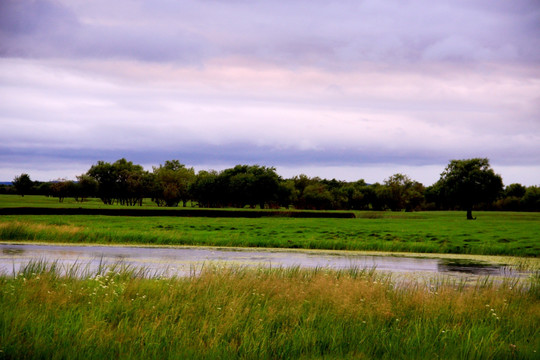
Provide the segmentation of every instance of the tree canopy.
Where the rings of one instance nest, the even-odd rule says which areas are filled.
[[[447,201],[454,204],[467,211],[467,219],[473,219],[472,214],[473,207],[479,203],[488,202],[493,202],[501,193],[503,189],[503,184],[501,176],[495,173],[491,167],[487,158],[475,158],[463,160],[451,160],[447,167],[441,175],[438,185]]]
[[[153,181],[152,197],[154,202],[159,206],[166,206],[170,207],[177,206],[181,200],[185,208],[187,202],[191,199],[190,188],[195,179],[195,172],[193,168],[187,168],[177,160],[165,161],[165,164],[153,168],[154,182]]]
[[[22,196],[22,197],[29,192],[33,185],[33,181],[31,180],[29,175],[25,173],[15,177],[12,183],[15,188],[17,193]]]
[[[148,195],[150,185],[152,181],[148,172],[144,171],[142,166],[122,158],[111,164],[107,162],[101,161],[91,167],[86,174],[97,182],[97,191],[98,195],[105,204],[112,204],[114,200],[123,205],[132,205],[141,204],[144,197]]]

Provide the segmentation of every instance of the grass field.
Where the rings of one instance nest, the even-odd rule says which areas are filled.
[[[467,221],[462,212],[420,212],[416,213],[365,212],[357,214],[357,219],[314,219],[268,218],[246,219],[239,218],[129,217],[103,216],[50,216],[46,215],[0,216],[0,241],[32,241],[74,243],[181,245],[293,248],[318,249],[470,254],[487,255],[504,255],[536,257],[540,256],[540,213],[530,213],[476,212],[477,221]]]
[[[29,266],[15,277],[0,277],[0,358],[37,359],[73,358],[90,359],[135,358],[142,359],[188,358],[193,359],[232,358],[255,359],[323,358],[394,359],[537,359],[540,351],[540,285],[538,275],[526,286],[510,282],[497,285],[483,279],[473,287],[440,279],[426,285],[413,282],[396,286],[389,277],[357,269],[338,271],[287,269],[208,269],[199,276],[170,279],[135,278],[129,271],[105,272],[97,276],[60,278],[53,270],[37,263]]]

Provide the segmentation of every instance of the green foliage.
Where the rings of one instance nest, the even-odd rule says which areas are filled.
[[[504,190],[504,196],[507,197],[512,197],[521,198],[525,195],[527,188],[522,185],[517,183],[515,183],[508,185]]]
[[[11,194],[15,195],[16,194],[16,190],[13,185],[0,184],[0,194]]]
[[[490,166],[488,158],[475,158],[464,160],[452,160],[441,175],[438,186],[447,201],[459,206],[463,209],[467,210],[467,219],[472,218],[471,212],[474,205],[481,203],[493,202],[501,193],[503,189],[503,185],[501,176],[494,173]]]
[[[99,161],[89,169],[86,175],[94,179],[98,185],[98,195],[105,204],[112,204],[114,200],[123,205],[133,206],[134,205],[142,205],[142,199],[148,195],[152,181],[150,174],[143,170],[142,166],[134,164],[132,162],[122,158],[111,164],[103,161]]]
[[[195,180],[195,172],[193,168],[187,168],[177,160],[173,160],[171,161],[166,161],[165,164],[153,168],[153,173],[154,177],[152,195],[153,201],[159,206],[175,207],[182,201],[184,208],[191,197],[190,188]]]
[[[281,180],[273,168],[256,165],[238,165],[233,168],[226,169],[219,173],[203,171],[199,172],[191,188],[193,198],[203,207],[225,207],[229,206],[242,208],[246,206],[254,208],[258,205],[261,209],[268,208],[273,208],[277,206],[278,199],[284,194],[285,189],[279,187]]]
[[[66,197],[70,197],[71,196],[75,197],[77,185],[73,181],[69,181],[64,179],[60,179],[51,183],[49,190],[51,195],[58,198],[60,203],[62,203]]]
[[[311,184],[306,186],[303,192],[302,196],[303,204],[303,208],[307,209],[318,210],[327,210],[333,208],[333,202],[334,198],[332,194],[328,189],[326,185],[321,183],[317,183],[315,184]]]
[[[407,211],[419,210],[424,200],[424,188],[421,183],[411,180],[408,176],[398,173],[385,180],[386,191],[384,193],[387,206],[394,211],[399,211],[403,209]]]
[[[527,188],[525,193],[522,199],[522,203],[524,208],[529,211],[540,211],[540,187],[534,186],[532,186]]]
[[[403,174],[395,174],[385,180],[383,184],[378,183],[367,185],[363,179],[352,182],[323,179],[302,174],[289,179],[283,179],[276,173],[275,168],[256,165],[240,165],[220,171],[200,171],[196,175],[193,168],[188,168],[178,160],[169,160],[153,169],[152,173],[144,171],[142,167],[124,159],[111,163],[99,161],[75,181],[62,180],[55,182],[42,183],[34,182],[23,194],[39,194],[57,197],[63,204],[65,198],[70,197],[82,202],[96,195],[105,204],[136,205],[143,206],[143,198],[150,198],[159,207],[176,207],[181,203],[185,207],[189,204],[206,208],[224,208],[229,207],[271,209],[286,208],[326,210],[379,210],[406,211],[467,209],[469,218],[472,210],[540,211],[535,187],[527,188],[519,184],[511,184],[502,192],[502,179],[490,168],[488,159],[452,160],[438,182],[426,188],[420,183]],[[11,193],[16,186],[0,186],[0,193]]]
[[[345,184],[343,188],[346,198],[346,202],[348,210],[368,210],[375,201],[376,195],[374,190],[372,186],[367,185],[364,180],[358,180],[358,181]]]
[[[277,200],[276,196],[279,186],[279,177],[276,173],[274,168],[268,168],[263,166],[255,165],[251,166],[247,165],[238,165],[233,168],[224,170],[220,175],[223,186],[229,190],[224,195],[226,202],[237,207],[243,207],[247,205],[253,208],[258,205],[263,209],[267,204],[269,208],[273,202]]]
[[[23,198],[25,194],[28,194],[30,190],[31,190],[33,185],[33,181],[31,180],[29,175],[25,173],[22,174],[18,176],[17,176],[13,179],[12,183],[16,190],[17,194],[21,195]]]
[[[197,176],[191,187],[192,197],[198,202],[201,207],[213,208],[218,207],[222,203],[223,193],[223,189],[219,178],[219,174],[215,171],[200,171]]]
[[[76,190],[75,199],[82,202],[86,200],[86,199],[90,197],[94,197],[97,193],[98,187],[98,182],[93,178],[85,174],[77,176]]]

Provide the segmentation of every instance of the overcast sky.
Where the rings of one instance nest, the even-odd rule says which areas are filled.
[[[239,164],[257,164],[276,167],[279,174],[286,177],[301,174],[346,180],[382,181],[399,171],[428,186],[435,182],[450,160],[485,156],[507,184],[540,185],[540,2],[516,0],[365,0],[184,1],[170,0],[47,0],[0,0],[0,181],[9,181],[24,171],[34,180],[73,179],[99,160],[112,161],[124,157],[149,169],[172,158],[197,169],[221,169]]]

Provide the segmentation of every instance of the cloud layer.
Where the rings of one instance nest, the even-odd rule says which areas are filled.
[[[523,177],[508,169],[508,177],[526,184],[540,183],[540,165],[540,5],[535,1],[444,1],[440,2],[422,1],[276,1],[272,2],[224,1],[55,1],[7,0],[0,4],[0,123],[0,176],[6,181],[22,171],[55,177],[54,166],[61,171],[57,177],[76,174],[100,159],[111,161],[123,156],[140,163],[153,165],[174,158],[193,166],[226,166],[238,163],[257,163],[280,168],[318,171],[344,178],[379,176],[378,182],[392,174],[381,171],[418,168],[422,182],[433,183],[450,158],[488,157],[501,168],[524,169]],[[436,172],[428,176],[424,169]]]
[[[255,2],[243,1],[114,1],[66,1],[6,0],[2,6],[1,25],[3,54],[30,57],[55,57],[59,56],[102,59],[118,58],[160,62],[165,61],[186,64],[203,64],[209,60],[227,58],[242,58],[289,67],[306,66],[348,67],[366,61],[404,64],[431,61],[525,61],[537,62],[540,58],[540,38],[531,36],[539,31],[539,7],[537,1],[442,1],[434,3],[426,0],[414,1],[341,1],[337,3],[327,0]]]

